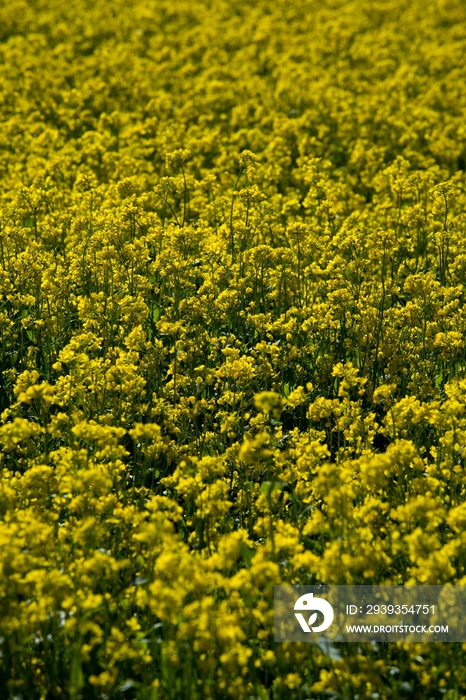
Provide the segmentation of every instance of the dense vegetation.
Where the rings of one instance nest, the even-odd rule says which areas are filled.
[[[274,0],[8,0],[0,6],[0,411],[0,697],[18,700],[280,700],[459,699],[466,690],[466,662],[462,644],[345,644],[327,646],[273,643],[273,585],[279,583],[466,583],[466,365],[465,326],[466,255],[465,116],[466,5],[461,0]]]

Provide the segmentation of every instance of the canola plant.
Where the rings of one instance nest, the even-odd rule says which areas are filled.
[[[466,124],[466,4],[461,0],[176,0],[5,0],[0,7],[0,450],[0,698],[19,700],[391,700],[458,700],[466,695],[466,644],[275,644],[273,640],[273,584],[466,583],[466,312]]]

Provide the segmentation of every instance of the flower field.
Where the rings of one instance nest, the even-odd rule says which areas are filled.
[[[466,4],[461,0],[175,0],[5,0],[0,11],[0,700],[459,700],[466,697],[466,644],[275,644],[273,640],[273,588],[274,584],[466,583],[466,75]]]

